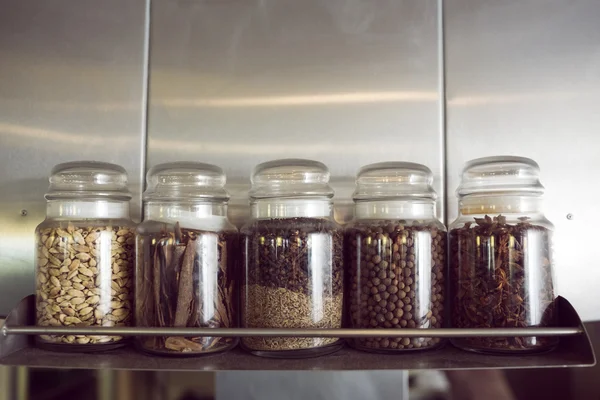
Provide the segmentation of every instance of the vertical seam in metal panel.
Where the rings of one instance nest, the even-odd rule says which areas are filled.
[[[145,180],[148,149],[148,129],[149,107],[150,66],[151,23],[151,0],[145,0],[144,40],[143,65],[143,83],[141,127],[142,131],[141,150],[140,183],[140,220],[143,220],[144,213],[142,195],[145,188]]]
[[[445,225],[448,226],[448,165],[447,163],[448,157],[446,109],[447,100],[446,99],[446,74],[445,51],[445,47],[444,0],[438,0],[438,62],[439,84],[440,99],[439,103],[440,123],[440,130],[442,138],[442,152],[441,156],[442,174],[443,183],[442,188],[443,193],[441,197],[443,201],[442,212]]]

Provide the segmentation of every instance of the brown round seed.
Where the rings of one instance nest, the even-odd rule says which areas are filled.
[[[364,224],[360,221],[347,230],[347,244],[351,253],[349,272],[350,286],[350,319],[353,327],[406,328],[428,328],[441,327],[441,318],[443,307],[442,298],[444,282],[443,267],[445,260],[445,237],[437,223],[428,224],[382,221],[368,222]],[[390,349],[426,348],[434,346],[440,342],[429,338],[421,338],[415,343],[397,341],[393,338],[367,338],[354,340],[356,344],[368,347]],[[431,248],[431,260],[417,259],[417,249],[427,246]],[[423,304],[422,294],[424,290],[430,296]],[[413,311],[426,309],[425,314]],[[416,265],[428,261],[429,265]]]

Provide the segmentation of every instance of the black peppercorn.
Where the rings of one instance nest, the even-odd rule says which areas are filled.
[[[346,232],[348,275],[348,281],[357,285],[348,285],[347,297],[350,312],[349,319],[351,327],[360,328],[376,327],[381,328],[441,328],[443,309],[443,292],[444,278],[442,269],[436,266],[445,264],[445,236],[442,226],[436,222],[420,225],[386,221],[355,222]],[[364,347],[382,349],[408,349],[411,344],[409,338],[378,338],[354,339],[350,343],[359,348]],[[374,318],[361,312],[364,293],[375,305],[376,317]],[[416,266],[415,248],[421,248],[426,246],[431,248],[431,258],[425,259],[419,258],[418,262],[428,264]],[[421,349],[437,346],[441,341],[430,338],[420,338],[418,345],[412,347]],[[423,299],[421,293],[428,293],[430,298]],[[433,315],[439,316],[434,320]]]

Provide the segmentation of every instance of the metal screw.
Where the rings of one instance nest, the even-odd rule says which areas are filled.
[[[27,210],[23,209],[22,211],[21,209],[21,216],[25,217],[25,215],[26,217],[28,213]]]
[[[569,215],[568,213],[566,217],[568,220],[572,220],[574,218],[573,214],[569,213]]]

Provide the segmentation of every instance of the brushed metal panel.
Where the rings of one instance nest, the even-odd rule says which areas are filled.
[[[134,194],[133,215],[139,217],[141,181],[143,171],[145,60],[146,19],[147,9],[145,0],[109,0],[100,2],[91,0],[42,2],[33,0],[0,0],[0,134],[0,268],[0,315],[8,313],[18,300],[33,291],[33,273],[34,227],[45,218],[45,202],[43,196],[48,186],[47,177],[50,170],[57,163],[81,159],[115,162],[124,166],[129,173]]]
[[[521,155],[533,158],[541,165],[543,183],[546,187],[546,209],[548,218],[556,225],[555,245],[557,286],[559,293],[570,300],[585,320],[600,319],[599,263],[596,251],[598,247],[597,225],[600,161],[598,150],[600,143],[600,114],[598,110],[600,85],[600,3],[596,0],[511,0],[507,1],[447,0],[445,4],[448,194],[448,220],[453,220],[457,213],[457,203],[454,195],[460,171],[465,161],[475,157],[504,154]]]
[[[356,0],[326,0],[182,1],[153,2],[152,7],[148,142],[148,167],[161,162],[188,159],[217,164],[226,170],[233,195],[230,210],[234,223],[241,224],[248,213],[247,200],[248,178],[254,165],[271,159],[293,157],[318,159],[330,167],[337,195],[336,218],[343,223],[351,217],[350,195],[353,189],[353,179],[360,165],[386,160],[405,160],[427,164],[435,174],[437,192],[443,197],[443,160],[442,107],[439,35],[440,8],[438,0],[380,0],[371,2]]]
[[[391,400],[409,400],[408,389],[408,371],[308,371],[300,373],[292,371],[269,371],[268,373],[256,371],[237,371],[225,373],[216,373],[216,398],[248,400],[255,400],[262,399],[266,400],[287,399],[291,400],[314,399],[338,399],[351,400],[368,399]]]

